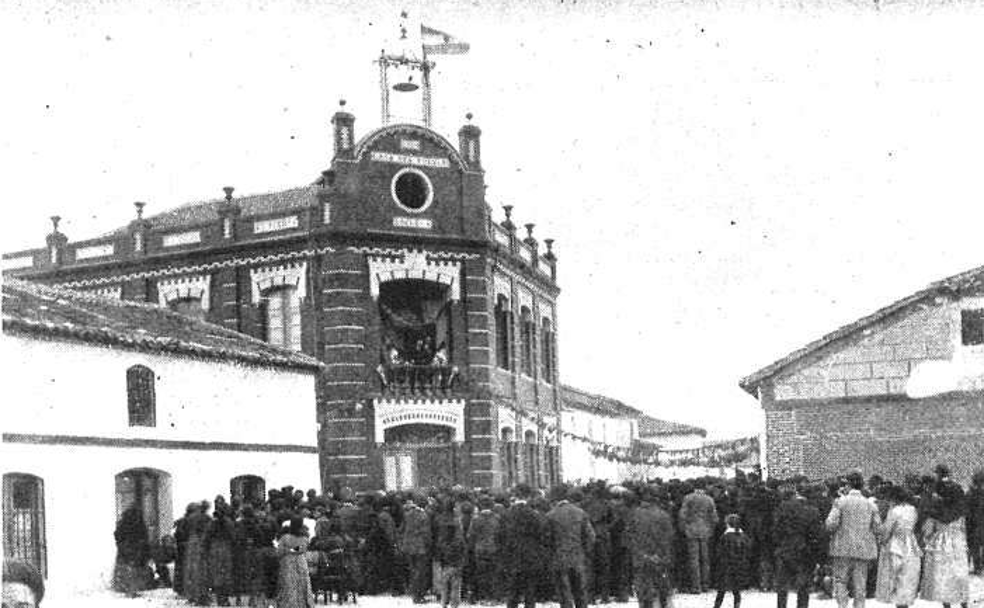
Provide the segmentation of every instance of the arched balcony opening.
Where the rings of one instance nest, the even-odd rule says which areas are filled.
[[[383,392],[394,394],[420,394],[445,393],[451,390],[459,380],[458,368],[453,363],[454,342],[451,319],[451,296],[449,286],[439,282],[417,279],[389,280],[380,284],[378,304],[381,330],[381,344],[380,363],[377,370]]]

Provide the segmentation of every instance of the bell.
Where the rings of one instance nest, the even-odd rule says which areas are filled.
[[[398,82],[392,86],[394,90],[400,92],[413,92],[419,89],[419,85],[413,82],[413,78],[412,74],[408,74],[406,81]]]

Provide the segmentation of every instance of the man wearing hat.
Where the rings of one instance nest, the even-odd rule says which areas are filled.
[[[831,534],[829,552],[832,563],[835,596],[839,608],[847,608],[850,586],[854,596],[854,608],[864,608],[869,562],[878,558],[877,535],[881,520],[876,504],[861,493],[864,484],[863,475],[857,470],[847,475],[848,492],[836,500],[825,522],[827,530]]]
[[[410,500],[406,502],[402,528],[399,535],[399,551],[409,565],[409,585],[414,603],[423,603],[429,586],[428,579],[428,574],[430,570],[430,561],[429,557],[431,549],[432,533],[430,518],[422,507],[427,501],[423,498],[418,498],[416,502]]]

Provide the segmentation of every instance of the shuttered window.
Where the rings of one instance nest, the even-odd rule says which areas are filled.
[[[272,344],[299,351],[301,350],[301,323],[300,300],[294,287],[290,286],[284,286],[265,292],[264,298],[266,341]]]

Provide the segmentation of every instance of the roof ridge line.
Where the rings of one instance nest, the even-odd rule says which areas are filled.
[[[871,313],[844,324],[792,351],[739,380],[739,387],[754,395],[754,389],[763,380],[777,374],[787,367],[808,356],[856,332],[872,325],[917,302],[941,291],[954,289],[952,283],[962,281],[979,274],[984,275],[984,265],[982,265],[930,283],[918,290],[877,309]]]

